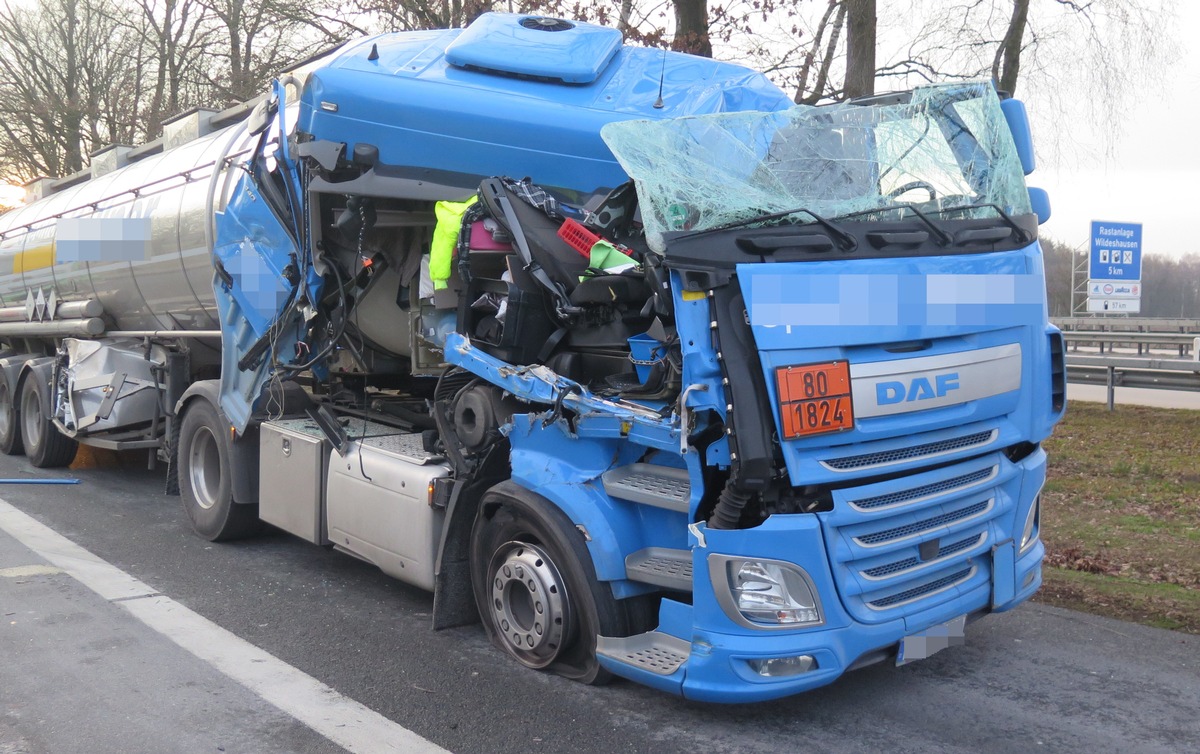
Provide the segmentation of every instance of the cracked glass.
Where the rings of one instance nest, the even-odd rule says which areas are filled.
[[[906,103],[875,105],[845,103],[823,106],[797,106],[784,111],[718,114],[659,121],[628,121],[606,124],[601,135],[636,185],[647,238],[652,249],[663,252],[665,232],[709,230],[775,213],[788,213],[801,208],[830,220],[893,221],[913,214],[911,207],[940,219],[997,218],[996,207],[1012,216],[1032,213],[1020,161],[997,95],[989,82],[931,85],[914,89]],[[812,216],[798,212],[786,222],[813,223]]]

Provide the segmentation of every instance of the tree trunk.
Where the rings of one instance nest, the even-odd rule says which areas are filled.
[[[1029,6],[1029,0],[1014,0],[1012,14],[1008,28],[994,59],[992,75],[1000,90],[1015,94],[1020,68],[1020,60],[1024,31],[1027,25]]]
[[[873,95],[876,67],[876,43],[877,17],[876,0],[844,0],[847,12],[847,70],[845,86],[845,94],[847,98]]]
[[[66,106],[62,123],[65,151],[63,169],[66,176],[81,170],[84,166],[84,116],[82,103],[84,95],[79,89],[79,83],[82,78],[79,59],[79,45],[85,43],[78,32],[78,5],[74,2],[69,1],[63,4],[63,8],[66,24],[61,33],[61,39],[64,45],[64,80],[67,86],[65,101]]]
[[[630,23],[633,7],[633,0],[621,0],[620,3],[618,19],[618,29],[627,37],[631,29]]]
[[[676,32],[672,45],[672,49],[706,57],[712,57],[712,47],[709,35],[707,0],[673,0],[676,24]]]

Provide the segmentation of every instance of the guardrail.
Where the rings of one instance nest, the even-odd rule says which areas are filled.
[[[1136,346],[1138,355],[1149,354],[1153,346],[1171,347],[1176,349],[1180,358],[1186,357],[1190,353],[1200,353],[1198,343],[1200,336],[1195,333],[1094,331],[1067,330],[1062,333],[1069,347],[1081,344],[1093,344],[1098,346],[1098,352],[1102,354],[1107,350],[1111,353],[1114,346]]]
[[[1065,331],[1138,332],[1151,332],[1200,333],[1200,319],[1168,319],[1164,318],[1091,316],[1089,317],[1055,317],[1051,320],[1056,326]]]
[[[1109,410],[1113,410],[1115,387],[1129,387],[1200,392],[1200,361],[1193,359],[1174,359],[1107,356],[1090,356],[1067,354],[1065,358],[1068,383],[1102,385],[1107,387],[1107,403]]]
[[[1065,357],[1068,383],[1102,385],[1107,388],[1108,408],[1113,410],[1115,387],[1129,387],[1200,392],[1200,319],[1169,319],[1134,317],[1092,316],[1052,318],[1052,322],[1061,329],[1068,348]],[[1155,348],[1173,350],[1180,358],[1166,358],[1152,354]],[[1096,346],[1098,354],[1094,355],[1080,352],[1080,346]],[[1116,353],[1113,348],[1136,348],[1136,355]]]

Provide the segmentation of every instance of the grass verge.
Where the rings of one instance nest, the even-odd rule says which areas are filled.
[[[1111,414],[1101,403],[1071,402],[1065,418],[1045,445],[1049,458],[1049,478],[1043,491],[1042,536],[1047,548],[1043,587],[1036,601],[1165,628],[1200,634],[1200,412],[1120,405]]]

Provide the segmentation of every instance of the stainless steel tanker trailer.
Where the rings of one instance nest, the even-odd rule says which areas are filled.
[[[907,663],[948,644],[970,619],[1018,605],[1040,586],[1039,494],[1046,467],[1041,442],[1063,411],[1062,339],[1047,322],[1037,224],[1049,212],[1044,194],[1024,186],[1034,161],[1023,107],[984,84],[952,84],[823,108],[798,108],[761,74],[728,63],[624,45],[619,31],[560,19],[489,12],[462,30],[392,33],[354,42],[279,79],[260,101],[222,112],[199,110],[168,124],[154,143],[103,150],[81,174],[31,183],[31,202],[0,217],[0,450],[43,468],[70,464],[79,445],[143,450],[168,465],[167,479],[198,534],[214,541],[250,535],[265,522],[317,544],[335,547],[433,593],[436,628],[480,620],[496,645],[520,664],[591,683],[614,673],[689,698],[749,702],[829,684],[847,669],[890,658]]]

